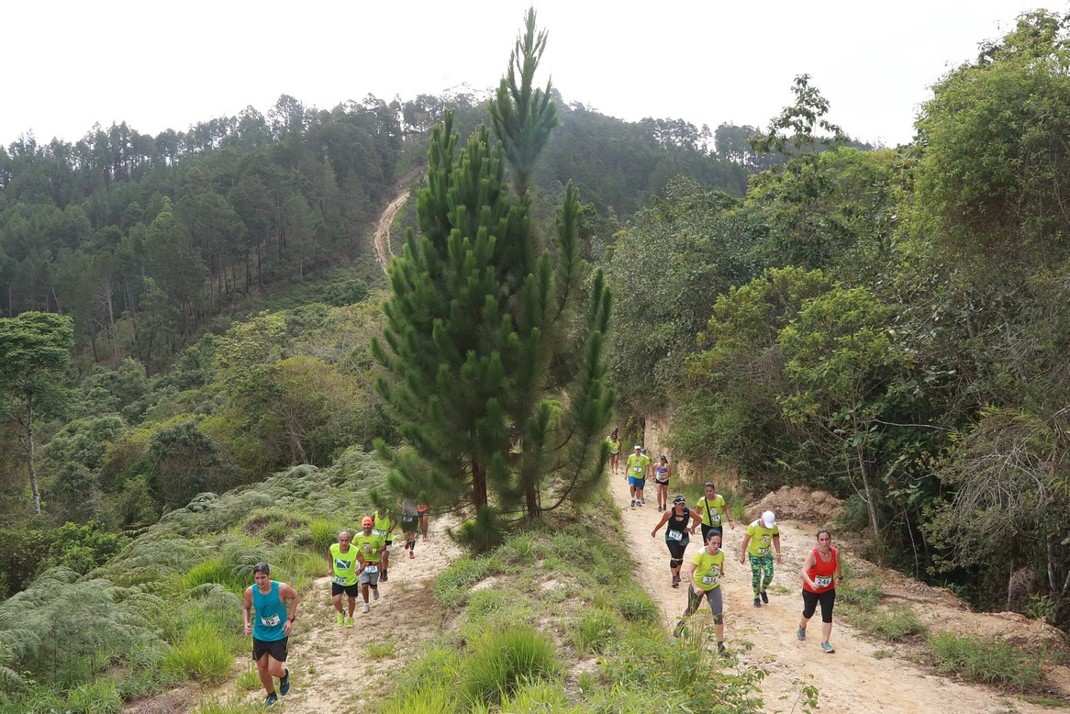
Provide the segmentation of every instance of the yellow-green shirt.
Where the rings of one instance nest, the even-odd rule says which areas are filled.
[[[692,563],[696,566],[693,577],[694,584],[697,589],[707,592],[719,587],[721,578],[724,572],[725,555],[723,550],[719,549],[711,556],[703,546],[692,558]]]
[[[755,556],[764,556],[773,554],[772,542],[773,537],[779,535],[779,527],[775,526],[771,529],[765,527],[760,519],[753,522],[747,527],[746,534],[751,537],[748,546],[748,554]]]
[[[374,521],[372,534],[377,534],[383,536],[388,541],[392,539],[389,532],[393,522],[389,515],[381,518],[378,509],[372,516]]]
[[[607,443],[609,447],[610,454],[614,455],[618,455],[620,453],[621,441],[619,440],[614,441],[610,438],[607,438]]]
[[[352,544],[361,551],[361,555],[366,563],[380,563],[382,554],[378,550],[386,545],[386,540],[384,536],[373,533],[366,536],[361,533],[354,536]]]
[[[633,478],[640,479],[645,479],[647,468],[652,463],[648,456],[640,454],[640,455],[633,454],[628,457],[627,463],[628,475]]]
[[[720,526],[722,518],[722,510],[726,505],[725,500],[721,494],[716,494],[712,500],[708,499],[705,495],[699,498],[695,508],[702,516],[702,524],[709,526]]]
[[[357,548],[350,544],[348,552],[342,554],[339,543],[333,543],[329,549],[332,561],[333,573],[333,582],[344,586],[356,584],[358,579],[356,571],[357,555]]]

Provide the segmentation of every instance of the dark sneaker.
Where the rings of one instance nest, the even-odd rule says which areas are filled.
[[[278,700],[278,696],[275,692],[271,692],[271,693],[267,695],[265,702],[265,707],[272,707],[276,704]]]
[[[678,588],[681,581],[680,577],[678,575],[674,575],[672,579],[672,587],[674,588]]]
[[[290,688],[289,671],[286,667],[284,675],[280,680],[279,694],[286,696]]]
[[[760,598],[756,597],[755,599],[754,597],[753,603],[754,607],[761,607],[761,602]]]
[[[760,592],[760,597],[763,603],[768,604],[769,600],[767,593],[764,590]]]
[[[803,642],[806,638],[806,630],[802,627],[798,627],[797,632],[797,639]]]
[[[722,655],[726,654],[726,648],[723,642],[724,641],[719,641],[717,645],[718,654]]]
[[[635,499],[632,499],[631,502],[630,507],[635,509],[636,503]]]
[[[384,569],[381,574],[380,580],[383,582],[387,582],[388,580],[388,572]]]

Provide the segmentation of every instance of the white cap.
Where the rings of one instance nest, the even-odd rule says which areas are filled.
[[[640,445],[635,445],[634,448],[636,450],[641,450],[642,448],[642,446]]]
[[[776,526],[775,517],[774,512],[766,510],[762,515],[761,519],[763,523],[766,528],[772,528]]]

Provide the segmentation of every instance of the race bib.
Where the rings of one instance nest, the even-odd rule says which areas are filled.
[[[666,534],[667,539],[673,541],[683,541],[684,535],[681,531],[669,529]]]
[[[719,575],[715,575],[711,574],[702,577],[702,581],[701,581],[703,585],[716,585],[719,579]]]
[[[377,573],[379,569],[377,564],[369,564],[365,566],[364,571],[366,573]]]
[[[832,583],[832,575],[828,576],[819,576],[814,579],[815,584],[817,588],[825,588],[829,587]]]
[[[387,530],[373,529],[373,534],[381,536],[386,536],[387,534]]]
[[[760,547],[757,549],[758,555],[762,556],[767,555],[771,552],[769,547]]]
[[[719,525],[721,521],[721,516],[719,510],[709,510],[709,519],[712,525]]]
[[[266,627],[274,627],[280,625],[281,619],[277,614],[271,617],[261,617],[260,620],[262,625]]]
[[[342,577],[338,576],[334,576],[332,579],[332,583],[340,585],[346,585],[346,579]]]

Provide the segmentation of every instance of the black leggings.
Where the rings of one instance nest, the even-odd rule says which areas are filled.
[[[802,590],[804,607],[802,615],[804,619],[809,619],[814,615],[818,603],[821,603],[822,623],[832,623],[832,614],[836,596],[835,588],[820,593],[814,593],[806,590]]]
[[[668,541],[667,539],[666,544],[670,553],[670,568],[677,568],[682,564],[685,551],[688,545],[688,541]]]

